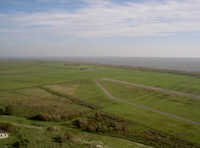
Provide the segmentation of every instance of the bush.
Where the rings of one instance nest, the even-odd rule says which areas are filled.
[[[0,115],[5,115],[5,108],[1,106],[0,107]]]
[[[45,113],[41,113],[34,116],[29,119],[43,121],[59,121],[66,120],[70,120],[76,117],[78,117],[82,114],[79,112],[73,112],[75,113],[70,113],[66,114],[68,113],[61,114],[55,113],[57,114],[53,113],[55,114]]]
[[[72,142],[72,141],[74,137],[72,133],[70,132],[66,132],[62,135],[60,135],[53,138],[54,142],[59,143]]]
[[[76,120],[73,122],[73,126],[74,125],[79,128],[83,129],[87,129],[88,123],[88,119],[87,118],[83,118],[83,119]]]
[[[30,143],[28,139],[21,139],[17,141],[12,145],[14,148],[27,148],[29,143]]]
[[[5,115],[13,115],[13,114],[15,111],[14,106],[10,105],[8,105],[7,107],[6,105],[5,111]]]
[[[0,130],[2,130],[10,133],[15,131],[16,127],[12,124],[8,123],[0,123]]]
[[[45,113],[41,113],[39,114],[34,116],[29,119],[35,120],[44,121],[60,121],[61,120],[61,116],[57,114],[51,114]]]
[[[87,131],[92,132],[96,132],[96,131],[98,128],[97,124],[95,123],[91,123],[87,125]]]
[[[47,131],[52,132],[56,132],[58,130],[57,127],[53,126],[54,127],[49,127],[48,126]]]
[[[119,133],[126,132],[127,130],[126,125],[127,127],[127,122],[122,119],[118,118],[117,118],[113,116],[98,112],[94,116],[86,118],[75,120],[73,123],[73,125],[77,127],[82,129],[83,130],[91,132],[98,132],[102,133],[109,132],[115,132]]]
[[[30,118],[33,120],[45,121],[49,121],[50,120],[50,116],[47,114],[40,114],[36,115]]]

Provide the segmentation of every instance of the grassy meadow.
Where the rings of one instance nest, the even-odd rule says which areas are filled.
[[[156,71],[135,69],[101,65],[95,65],[83,63],[76,63],[60,61],[24,60],[0,60],[0,128],[5,130],[10,133],[9,139],[0,139],[0,146],[38,148],[62,148],[66,147],[73,148],[95,148],[98,146],[105,148],[149,148],[153,147],[158,148],[200,148],[200,125],[195,125],[188,122],[175,119],[153,112],[134,107],[124,102],[119,102],[110,98],[97,86],[95,81],[98,80],[112,95],[123,99],[130,102],[146,106],[192,120],[200,122],[200,100],[182,96],[150,90],[113,82],[100,80],[102,78],[108,78],[141,84],[196,95],[200,95],[200,76],[184,75],[180,73],[168,73],[165,71]]]

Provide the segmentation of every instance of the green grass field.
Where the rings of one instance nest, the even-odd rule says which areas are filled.
[[[122,98],[134,103],[139,104],[140,104],[154,108],[162,111],[171,113],[187,118],[197,121],[200,121],[200,113],[199,111],[200,99],[192,99],[188,97],[178,96],[177,95],[160,92],[157,92],[150,90],[139,88],[132,86],[117,83],[113,82],[103,81],[102,82],[107,89],[115,96]]]
[[[100,145],[106,148],[146,148],[151,147],[164,148],[179,147],[184,148],[191,147],[195,148],[200,146],[200,125],[195,125],[188,122],[175,119],[153,112],[134,107],[129,104],[110,99],[94,82],[98,79],[102,85],[114,96],[124,99],[126,101],[146,106],[192,120],[200,122],[200,100],[171,94],[163,93],[118,83],[100,80],[102,78],[108,78],[157,87],[170,90],[174,90],[195,95],[200,95],[200,78],[195,76],[167,73],[163,71],[142,70],[118,67],[58,61],[10,60],[0,60],[0,129],[2,128],[9,131],[10,135],[8,139],[0,139],[0,146],[17,147],[39,148],[48,147],[62,148],[63,147],[81,147],[85,148]]]

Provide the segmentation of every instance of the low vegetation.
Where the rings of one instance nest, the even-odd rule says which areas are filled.
[[[56,61],[28,61],[0,61],[0,129],[9,132],[9,138],[0,140],[0,147],[3,146],[19,148],[23,147],[34,148],[52,147],[55,148],[78,148],[141,148],[149,148],[153,147],[158,148],[199,148],[200,126],[174,119],[169,118],[160,114],[136,108],[128,104],[116,101],[110,98],[96,85],[95,81],[101,78],[109,78],[151,86],[157,87],[200,95],[200,86],[199,88],[200,79],[195,75],[184,74],[181,72],[162,71],[139,68],[127,68],[101,65],[97,65]],[[131,86],[104,81],[99,82],[114,96],[122,98],[126,101],[146,106],[193,120],[200,121],[199,116],[199,100],[195,100],[188,97],[182,97],[143,89]]]
[[[115,132],[119,133],[128,131],[127,130],[127,128],[130,123],[125,120],[121,119],[118,117],[108,115],[108,114],[97,112],[95,115],[83,118],[73,121],[73,125],[78,128],[80,128],[85,131],[98,133]]]
[[[146,144],[146,145],[150,145],[154,147],[160,148],[161,147],[174,147],[178,148],[183,147],[181,148],[194,147],[200,147],[200,144],[189,142],[176,137],[170,134],[168,134],[158,130],[149,128],[135,122],[123,119],[117,116],[107,114],[99,112],[98,112],[93,115],[94,116],[89,116],[89,117],[76,120],[73,123],[74,126],[83,130],[84,131],[96,133],[118,137]],[[134,127],[139,127],[143,129],[142,131],[136,130],[138,131],[134,130],[133,131]]]

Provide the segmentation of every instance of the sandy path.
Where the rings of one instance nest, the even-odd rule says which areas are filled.
[[[147,89],[157,91],[166,93],[171,94],[173,94],[181,96],[189,97],[195,99],[200,99],[200,96],[194,95],[195,94],[185,93],[177,91],[170,90],[159,88],[154,87],[140,84],[127,82],[126,81],[116,80],[111,79],[107,78],[103,78],[100,80],[103,80],[115,82],[123,84],[135,86],[135,87]]]
[[[15,126],[20,127],[28,128],[32,129],[36,129],[41,130],[42,128],[43,127],[39,127],[37,126],[24,124],[11,122],[4,121],[0,121],[0,123],[10,123]]]
[[[153,112],[158,113],[162,115],[164,115],[170,118],[176,119],[188,122],[189,123],[196,125],[200,125],[200,122],[195,121],[182,117],[178,116],[174,114],[169,113],[160,111],[147,106],[142,105],[133,103],[125,100],[126,99],[122,99],[114,96],[107,91],[109,90],[107,90],[97,81],[96,80],[97,87],[98,85],[100,89],[101,88],[104,93],[110,98],[119,102],[122,102],[133,106],[137,108]]]

